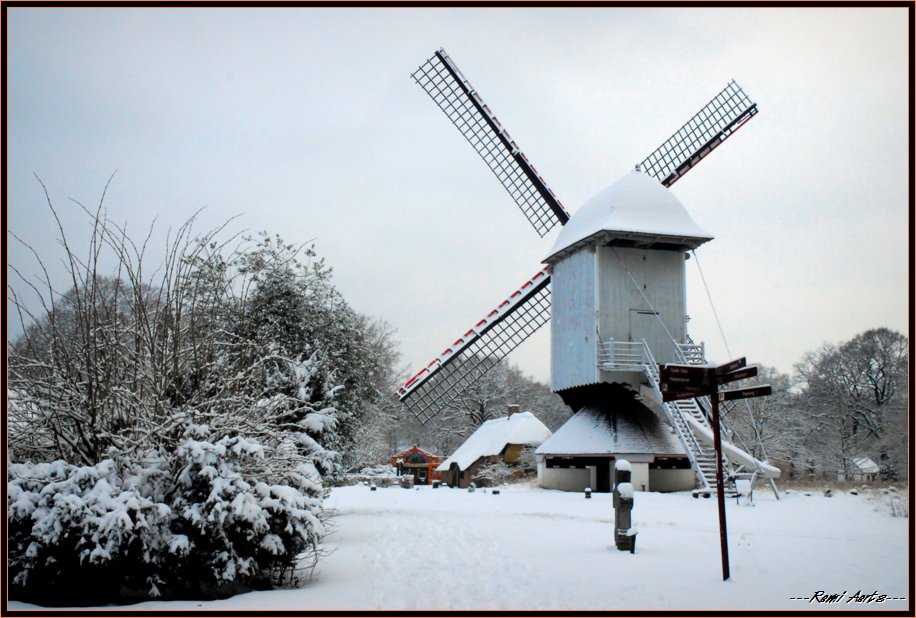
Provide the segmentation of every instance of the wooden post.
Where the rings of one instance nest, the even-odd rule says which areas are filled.
[[[618,550],[635,553],[635,539],[636,533],[632,526],[632,509],[634,504],[633,491],[631,481],[631,466],[627,460],[617,460],[615,464],[615,484],[613,492],[613,505],[615,513],[615,526],[614,531],[615,545]]]
[[[729,580],[730,575],[727,536],[725,504],[722,454],[719,411],[719,396],[714,387],[710,396],[712,407],[714,442],[716,457],[716,471],[717,493],[720,533],[721,554],[723,581]]]
[[[746,359],[743,357],[713,368],[693,366],[685,364],[667,364],[659,368],[659,388],[664,402],[707,396],[711,399],[712,424],[716,462],[716,475],[723,581],[730,579],[724,489],[724,479],[719,408],[719,402],[770,395],[772,391],[771,386],[767,384],[718,392],[718,386],[757,376],[757,367],[746,367]]]

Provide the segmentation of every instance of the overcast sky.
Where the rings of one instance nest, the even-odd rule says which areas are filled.
[[[55,229],[34,173],[43,178],[73,240],[85,242],[89,225],[68,198],[96,204],[109,174],[118,170],[106,200],[109,216],[141,235],[155,217],[162,235],[201,207],[200,231],[240,214],[230,229],[266,230],[294,243],[312,239],[335,271],[335,283],[356,310],[385,319],[396,327],[405,365],[416,371],[538,270],[557,232],[540,239],[489,170],[409,75],[438,48],[444,47],[572,213],[584,202],[630,170],[734,78],[758,104],[761,113],[672,188],[699,225],[717,237],[696,251],[732,353],[789,373],[805,352],[883,325],[908,335],[907,9],[666,9],[330,9],[89,9],[11,8],[8,13],[8,224],[50,263],[59,260]],[[711,360],[729,360],[693,259],[688,264],[689,331],[695,340],[705,340]],[[549,374],[549,328],[545,328],[510,357],[525,372],[547,382]],[[30,273],[35,263],[20,247],[9,244],[9,262]]]

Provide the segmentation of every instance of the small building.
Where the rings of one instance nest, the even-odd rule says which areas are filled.
[[[872,481],[876,480],[879,470],[879,466],[872,460],[865,456],[861,456],[852,459],[850,469],[850,480],[855,481]]]
[[[452,455],[439,465],[436,470],[444,475],[445,482],[452,487],[467,487],[480,468],[488,464],[500,461],[510,464],[518,464],[526,447],[537,447],[552,435],[550,430],[529,411],[517,413],[518,406],[510,406],[509,414],[505,417],[490,420],[483,423]]]
[[[599,493],[612,491],[613,469],[618,458],[630,461],[632,473],[631,481],[634,489],[644,491],[673,491],[688,490],[695,487],[696,477],[683,445],[668,425],[651,410],[633,399],[613,398],[605,403],[584,406],[536,450],[538,465],[538,483],[540,487],[570,491],[582,491],[586,486]]]
[[[429,484],[433,480],[441,477],[434,472],[441,462],[441,457],[421,449],[416,445],[389,458],[390,464],[398,469],[398,476],[409,475],[414,475],[414,484],[419,485]]]

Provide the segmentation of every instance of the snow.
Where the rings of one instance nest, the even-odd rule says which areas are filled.
[[[463,472],[480,457],[498,455],[507,444],[539,445],[551,436],[550,430],[530,412],[519,412],[506,417],[486,421],[448,458],[437,467],[437,471],[447,471],[452,463],[456,463]]]
[[[746,479],[735,479],[735,486],[738,493],[743,496],[749,496],[751,492],[752,488],[752,484],[750,480]]]
[[[231,611],[412,610],[792,610],[907,609],[905,600],[866,605],[846,601],[857,593],[905,597],[908,590],[907,519],[890,517],[884,505],[887,497],[877,491],[853,495],[837,490],[831,499],[816,490],[809,496],[792,491],[778,500],[761,484],[753,508],[730,500],[726,503],[731,579],[722,583],[716,500],[693,499],[689,492],[670,493],[636,492],[632,528],[640,532],[635,555],[614,548],[612,495],[594,492],[588,501],[579,493],[511,486],[496,494],[424,486],[417,490],[355,486],[333,489],[326,505],[337,513],[313,580],[300,589],[248,593],[219,601],[149,601],[129,606],[129,610],[227,612]],[[808,600],[816,593],[844,595],[841,604],[820,604]],[[15,611],[37,607],[13,601],[8,606]]]
[[[634,495],[634,492],[632,484],[627,482],[622,483],[618,483],[616,488],[620,497],[626,499],[633,499]]]
[[[624,459],[616,460],[615,466],[615,470],[624,471],[631,471],[631,465],[629,461]]]
[[[585,203],[570,219],[562,229],[545,261],[568,248],[603,231],[622,233],[626,238],[635,235],[668,237],[693,249],[714,237],[694,222],[684,207],[671,191],[643,172],[633,171],[619,179]]]
[[[621,407],[611,414],[611,410],[595,406],[590,406],[581,409],[536,450],[537,455],[591,455],[626,454],[637,460],[637,455],[686,455],[684,448],[677,439],[657,416],[650,412],[640,414]],[[639,461],[650,461],[642,457]]]
[[[175,534],[173,537],[169,545],[169,552],[180,555],[185,555],[189,551],[190,545],[188,537],[182,534]]]

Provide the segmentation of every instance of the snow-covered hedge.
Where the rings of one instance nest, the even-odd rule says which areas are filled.
[[[93,466],[76,467],[65,462],[8,464],[8,579],[12,597],[47,604],[101,603],[129,597],[213,597],[251,588],[264,588],[283,583],[313,565],[324,530],[321,507],[324,492],[320,476],[311,463],[300,463],[267,482],[272,475],[257,467],[265,461],[264,445],[236,436],[208,442],[205,427],[191,427],[176,453],[163,456],[152,452],[137,462],[116,455]]]
[[[358,474],[348,474],[343,476],[335,481],[335,486],[372,485],[379,487],[400,487],[410,489],[414,486],[414,475],[392,476],[378,476]]]
[[[502,460],[483,465],[476,473],[473,478],[474,483],[480,487],[496,487],[507,483],[522,476],[522,471],[519,466],[507,464]]]
[[[356,475],[370,477],[393,477],[397,476],[397,469],[393,466],[389,464],[378,464],[376,465],[364,467],[357,472]]]

